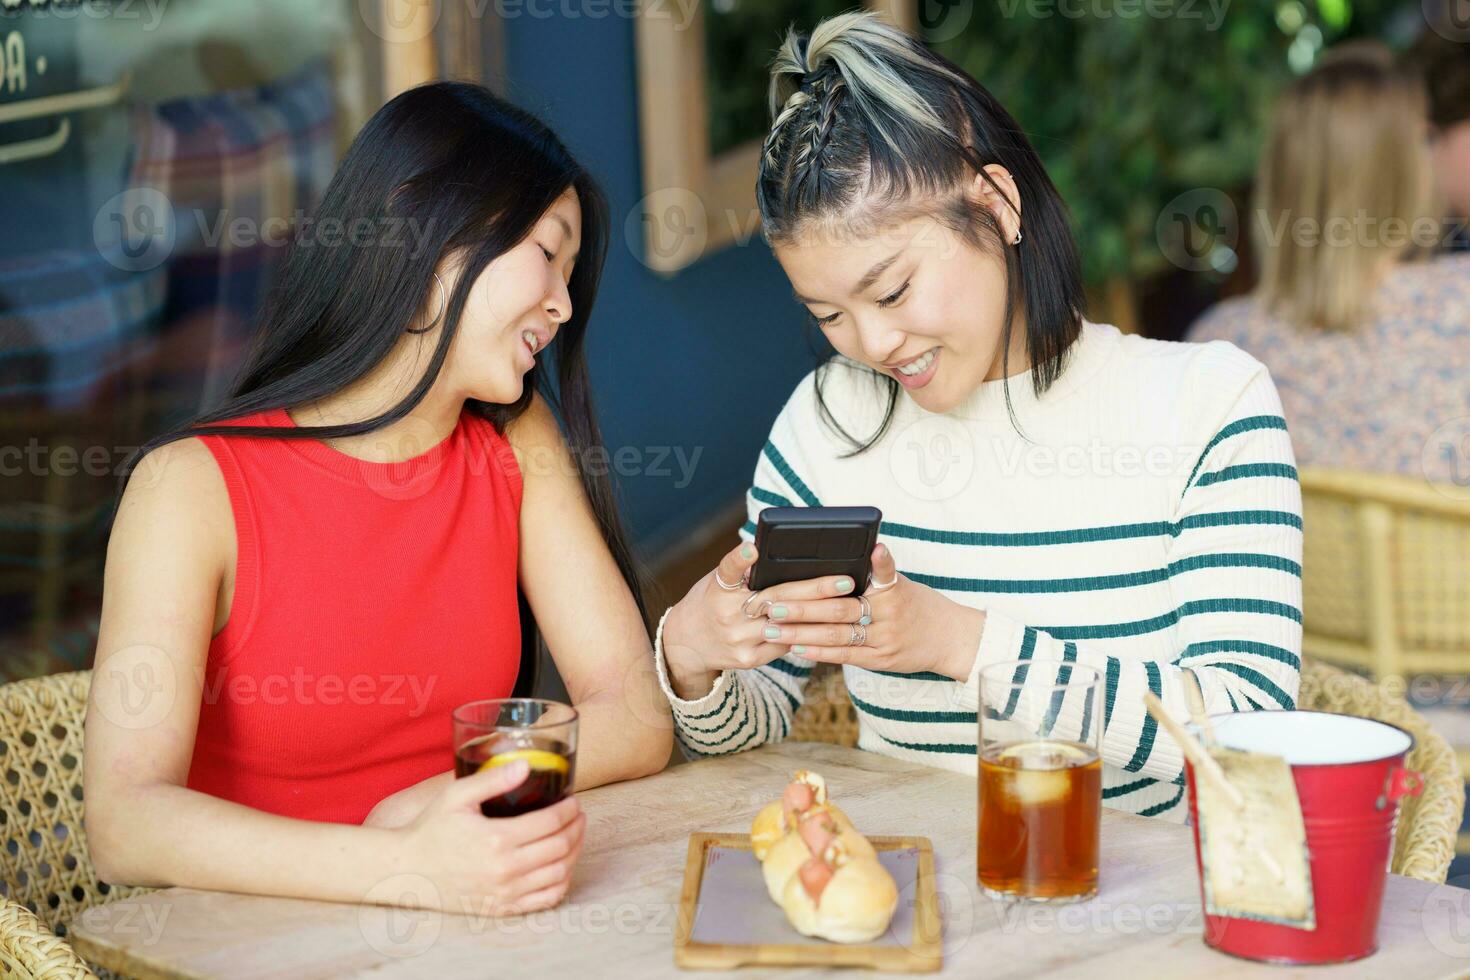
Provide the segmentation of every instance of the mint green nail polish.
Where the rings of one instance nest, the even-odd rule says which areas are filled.
[[[792,648],[792,652],[801,655],[805,654],[806,650],[805,645],[794,645]]]
[[[779,627],[770,626],[765,628],[764,634],[767,639],[779,639],[781,634]]]
[[[783,605],[776,605],[771,608],[770,614],[772,618],[779,619],[784,619],[789,615],[789,611],[787,607]]]
[[[849,592],[852,588],[852,581],[845,577],[838,579],[835,583],[835,588],[840,592]]]
[[[743,545],[740,553],[742,558],[748,559],[752,556],[753,552],[752,548],[748,545]]]

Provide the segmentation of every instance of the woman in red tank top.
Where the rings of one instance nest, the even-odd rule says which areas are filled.
[[[512,694],[521,645],[517,590],[524,592],[581,719],[575,790],[659,771],[670,757],[672,729],[655,681],[643,608],[605,474],[587,456],[602,449],[589,398],[583,343],[607,242],[607,207],[593,181],[542,123],[475,85],[442,82],[410,90],[383,106],[354,140],[313,219],[298,224],[245,365],[224,403],[138,450],[112,526],[85,744],[86,832],[99,875],[112,883],[186,886],[346,901],[398,901],[508,914],[548,907],[565,896],[586,825],[575,798],[514,818],[485,818],[477,804],[525,779],[525,762],[453,779],[450,711],[460,703]]]

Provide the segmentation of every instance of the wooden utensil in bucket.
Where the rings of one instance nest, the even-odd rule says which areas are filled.
[[[1198,854],[1206,912],[1212,915],[1265,921],[1309,930],[1315,928],[1314,898],[1304,823],[1291,767],[1279,756],[1205,745],[1167,713],[1160,699],[1150,692],[1144,696],[1149,713],[1178,742],[1186,758],[1186,773],[1194,793],[1199,850]],[[1190,691],[1197,728],[1213,743],[1213,734],[1198,691]]]

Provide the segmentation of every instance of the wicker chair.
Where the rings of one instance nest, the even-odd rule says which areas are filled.
[[[1425,719],[1401,698],[1386,693],[1368,680],[1324,664],[1305,661],[1298,707],[1385,721],[1407,730],[1416,741],[1406,764],[1421,773],[1424,783],[1420,794],[1401,799],[1392,868],[1398,874],[1438,883],[1444,882],[1455,851],[1457,834],[1465,806],[1465,785],[1455,752],[1442,736],[1432,730]]]
[[[808,679],[805,689],[804,702],[795,714],[788,739],[794,741],[822,742],[856,748],[859,726],[856,711],[848,695],[841,666],[818,663]]]
[[[1442,884],[1455,851],[1457,832],[1465,804],[1465,789],[1454,750],[1404,700],[1384,693],[1369,681],[1324,664],[1307,661],[1303,667],[1299,707],[1387,721],[1409,731],[1417,742],[1406,763],[1425,777],[1421,794],[1401,801],[1392,868],[1395,873]],[[855,710],[848,698],[841,669],[822,666],[816,668],[806,687],[805,700],[794,719],[790,739],[856,746],[858,724]]]
[[[1470,670],[1470,500],[1457,500],[1444,490],[1404,476],[1306,468],[1301,471],[1304,519],[1304,653],[1311,658],[1366,672],[1377,678],[1424,674],[1459,674]]]
[[[0,687],[0,832],[6,840],[0,859],[0,894],[5,902],[0,910],[0,976],[56,980],[107,976],[81,959],[66,940],[67,924],[88,908],[148,890],[115,886],[99,881],[92,867],[83,825],[82,760],[83,722],[92,672],[78,671],[10,682]]]

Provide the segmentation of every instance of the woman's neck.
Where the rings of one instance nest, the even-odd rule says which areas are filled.
[[[1003,349],[1001,343],[997,342],[995,353],[990,369],[982,380],[985,382],[998,381],[1005,377],[1012,377],[1028,372],[1031,368],[1029,352],[1027,345],[1027,328],[1024,316],[1019,314],[1014,318],[1010,336],[1008,358],[1002,356]]]
[[[448,438],[457,425],[465,400],[448,389],[441,374],[424,398],[403,418],[368,433],[324,440],[333,449],[366,461],[391,463],[413,458]],[[390,357],[384,364],[342,390],[320,399],[292,407],[289,414],[298,425],[306,427],[349,424],[381,415],[404,400],[419,377],[407,368],[411,366],[409,359]]]

